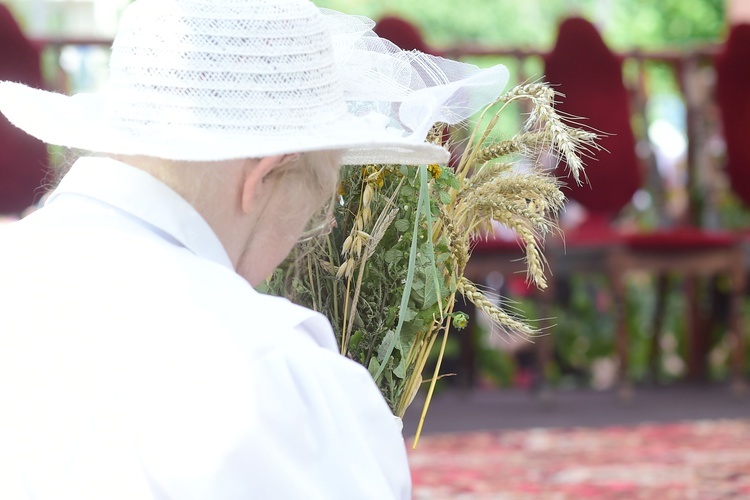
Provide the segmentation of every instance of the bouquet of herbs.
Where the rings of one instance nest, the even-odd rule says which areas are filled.
[[[332,323],[342,354],[366,366],[395,414],[401,418],[425,379],[424,369],[436,341],[442,346],[434,373],[428,376],[431,383],[422,417],[426,411],[439,371],[448,331],[464,327],[468,317],[453,310],[457,293],[473,303],[504,330],[529,337],[537,332],[499,307],[462,274],[470,257],[472,239],[490,233],[492,220],[514,229],[525,249],[528,277],[537,287],[545,287],[544,260],[540,247],[545,235],[556,229],[556,218],[565,201],[558,180],[542,167],[542,160],[551,157],[565,161],[576,183],[582,172],[581,154],[595,147],[596,134],[570,126],[554,109],[555,92],[545,84],[536,83],[515,87],[500,98],[500,107],[494,116],[485,118],[486,110],[469,138],[458,168],[408,165],[364,165],[343,167],[329,235],[301,243],[268,282],[269,291],[323,313]],[[492,133],[509,102],[527,99],[532,109],[521,131],[508,140],[496,141]],[[439,142],[443,133],[437,124],[428,140]]]

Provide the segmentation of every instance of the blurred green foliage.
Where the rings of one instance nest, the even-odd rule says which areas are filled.
[[[400,15],[418,25],[427,41],[439,47],[457,43],[476,43],[514,47],[525,47],[546,50],[554,43],[557,23],[569,15],[583,15],[599,25],[607,41],[616,49],[641,48],[654,49],[720,41],[725,31],[724,0],[466,0],[460,2],[439,2],[420,0],[405,2],[398,0],[367,1],[363,0],[315,0],[318,5],[348,13],[365,15],[376,20],[386,14]]]
[[[418,25],[427,41],[437,46],[445,46],[457,43],[476,43],[514,47],[525,47],[545,50],[554,43],[557,25],[562,19],[571,15],[579,15],[589,18],[599,26],[608,42],[616,49],[639,48],[660,48],[689,45],[694,43],[720,41],[725,31],[725,0],[463,0],[459,2],[439,2],[423,0],[313,0],[316,5],[351,14],[364,15],[376,20],[384,15],[391,14],[402,16]],[[29,0],[0,0],[9,5],[24,26],[32,12]],[[109,0],[121,5],[129,0]]]

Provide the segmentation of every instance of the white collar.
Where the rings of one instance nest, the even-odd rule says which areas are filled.
[[[64,200],[68,196],[83,196],[110,206],[147,225],[199,256],[223,265],[235,273],[234,267],[220,241],[208,224],[190,204],[166,185],[149,174],[132,166],[109,158],[99,157],[84,157],[77,160],[57,188],[50,194],[45,205]],[[306,308],[292,304],[286,299],[260,294],[248,284],[247,288],[268,311],[283,304],[284,314],[274,318],[274,328],[300,327],[321,346],[337,352],[337,345],[329,323],[322,315]]]
[[[146,172],[116,160],[102,157],[82,157],[76,161],[57,188],[50,195],[45,204],[49,205],[57,199],[69,194],[84,196],[111,206],[161,231],[198,256],[206,258],[234,270],[234,266],[219,239],[205,220],[189,203],[169,187]]]

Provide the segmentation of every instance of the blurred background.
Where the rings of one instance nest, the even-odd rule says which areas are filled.
[[[443,385],[537,388],[541,386],[611,388],[622,378],[637,382],[652,378],[663,380],[725,380],[731,370],[731,350],[736,347],[726,329],[737,328],[749,308],[743,294],[740,320],[731,314],[732,282],[714,265],[696,281],[672,269],[645,269],[633,263],[621,294],[613,284],[611,253],[631,244],[620,237],[621,230],[649,232],[689,228],[699,240],[706,232],[743,231],[750,217],[728,174],[722,115],[716,95],[716,62],[733,26],[750,22],[750,0],[465,0],[458,9],[452,2],[321,0],[319,6],[365,15],[379,21],[377,32],[405,48],[415,48],[485,66],[501,62],[509,67],[513,84],[547,80],[572,99],[597,91],[583,83],[555,81],[548,72],[564,19],[583,19],[595,27],[620,72],[626,103],[612,90],[605,115],[625,106],[629,117],[626,130],[586,109],[582,123],[611,135],[601,143],[610,152],[600,152],[590,162],[590,194],[624,199],[598,214],[599,201],[581,200],[574,189],[561,223],[567,237],[546,242],[553,287],[541,294],[528,288],[519,269],[506,264],[517,259],[511,235],[499,234],[499,244],[477,248],[477,276],[508,307],[516,308],[523,317],[550,319],[539,323],[550,337],[535,344],[510,341],[476,316],[468,333],[452,338],[445,367],[458,375]],[[94,91],[106,82],[109,47],[120,15],[129,0],[5,0],[6,7],[38,60],[42,81],[31,84],[66,93]],[[503,114],[500,140],[520,130],[526,109],[518,106]],[[40,189],[34,189],[13,206],[0,207],[11,218],[39,199]],[[627,328],[627,373],[620,373],[624,351],[616,351],[620,319]],[[674,252],[676,247],[722,245],[684,238],[668,244],[662,252]],[[622,163],[622,155],[608,146],[635,150],[634,165]],[[588,42],[584,42],[572,57],[585,61]],[[592,80],[600,78],[586,68],[572,70]],[[63,158],[52,149],[48,157],[51,165]],[[611,191],[615,185],[629,185],[620,195]],[[625,174],[609,176],[614,170],[633,172],[631,180]],[[740,370],[746,370],[748,357],[743,350]],[[748,61],[740,61],[737,72],[747,72]],[[2,51],[9,55],[15,45],[8,41]],[[625,145],[613,143],[625,137]]]
[[[376,32],[405,49],[414,48],[484,66],[503,62],[510,69],[511,85],[548,80],[560,94],[560,108],[585,126],[604,132],[603,150],[588,161],[589,185],[566,187],[570,199],[560,223],[564,233],[545,241],[550,288],[537,292],[526,284],[521,253],[512,234],[499,230],[493,239],[478,245],[466,272],[504,306],[533,321],[545,334],[532,342],[513,338],[512,332],[497,332],[469,307],[470,327],[451,336],[441,372],[456,375],[442,378],[424,432],[435,433],[514,428],[619,425],[704,418],[715,420],[750,416],[745,384],[750,364],[750,304],[746,281],[750,260],[750,0],[463,0],[457,3],[420,0],[318,0],[317,5],[378,20]],[[106,81],[109,47],[126,0],[8,0],[0,3],[0,77],[70,94],[98,90]],[[50,178],[49,169],[65,157],[53,148],[25,145],[3,118],[0,124],[0,217],[12,221],[37,202]],[[503,114],[497,140],[507,139],[520,130],[528,108],[516,104]],[[750,456],[726,474],[744,478],[736,491],[750,495]],[[458,498],[425,487],[431,480],[415,474],[416,498]],[[413,436],[425,396],[420,394],[406,420],[405,433]],[[750,450],[748,429],[733,431]],[[452,131],[454,142],[460,144],[463,130]],[[475,492],[464,498],[486,498]]]

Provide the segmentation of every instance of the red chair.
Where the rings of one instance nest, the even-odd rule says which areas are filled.
[[[561,23],[556,43],[553,49],[545,58],[545,79],[563,95],[556,109],[572,117],[582,117],[581,125],[608,134],[599,141],[606,150],[598,152],[593,160],[587,161],[586,182],[580,185],[570,181],[564,190],[568,197],[582,206],[585,211],[584,221],[572,228],[567,228],[562,246],[555,259],[555,273],[560,276],[583,270],[604,272],[606,268],[606,255],[621,242],[621,233],[612,225],[615,219],[641,185],[641,167],[635,154],[635,139],[630,124],[630,108],[628,91],[622,81],[622,60],[610,51],[594,26],[586,20],[579,18],[570,18]],[[566,165],[562,163],[556,167],[556,175],[564,179],[567,175]]]
[[[441,55],[441,53],[428,45],[424,40],[419,30],[415,25],[404,19],[396,16],[385,16],[378,21],[373,31],[380,37],[392,42],[403,50],[417,50],[428,54],[437,55]]]
[[[385,16],[379,20],[373,30],[377,35],[384,39],[388,40],[403,50],[417,50],[424,53],[442,57],[442,52],[428,45],[423,38],[419,28],[407,20],[397,16],[392,15]],[[461,151],[451,146],[451,154],[450,165],[455,167],[460,160]],[[442,140],[444,145],[450,144],[450,130],[446,129],[443,134]]]
[[[628,92],[622,80],[622,60],[608,49],[594,25],[580,17],[564,20],[560,26],[556,45],[545,58],[545,77],[563,96],[557,109],[574,117],[582,117],[581,126],[608,133],[600,142],[602,147],[608,150],[597,155],[596,161],[587,162],[586,176],[589,182],[580,185],[569,183],[566,194],[584,207],[591,218],[586,236],[589,243],[595,243],[594,234],[590,234],[590,228],[608,230],[609,223],[629,202],[642,183],[641,168],[635,153],[635,138],[630,125],[631,116]],[[562,164],[557,167],[557,174],[562,177],[566,175],[566,166]]]
[[[4,116],[0,113],[0,214],[19,214],[41,197],[41,191],[44,180],[47,175],[48,156],[45,144],[13,126]],[[8,8],[0,3],[0,75],[0,79],[18,82],[38,88],[43,88],[39,52],[24,35]]]
[[[750,141],[747,136],[750,131],[750,53],[750,24],[739,24],[731,27],[729,36],[715,61],[716,77],[716,101],[719,107],[724,140],[726,145],[726,170],[730,180],[731,189],[742,200],[746,207],[750,207]],[[732,349],[733,361],[739,371],[744,365],[744,350],[741,334]],[[750,233],[746,232],[741,237],[745,252],[745,265],[747,265],[747,249],[750,249]],[[742,307],[738,297],[734,297],[733,307],[738,310]],[[732,326],[739,332],[742,325],[736,324]],[[743,286],[742,282],[734,286]]]
[[[748,138],[750,131],[750,24],[741,24],[732,27],[728,38],[721,52],[716,59],[716,101],[719,106],[722,126],[726,147],[726,170],[731,182],[731,188],[747,206],[750,206],[750,142]]]
[[[594,25],[582,18],[570,18],[561,23],[556,46],[545,59],[546,77],[565,96],[559,106],[559,110],[574,117],[584,117],[584,125],[608,134],[600,143],[607,151],[597,154],[596,161],[589,161],[586,173],[589,183],[581,186],[570,184],[568,195],[588,210],[588,219],[578,228],[566,233],[565,244],[567,254],[559,254],[555,262],[555,272],[559,275],[570,272],[594,270],[608,274],[612,282],[616,309],[616,347],[619,359],[619,376],[625,391],[630,391],[627,382],[629,345],[625,314],[625,275],[637,270],[656,274],[665,285],[665,275],[675,273],[690,278],[689,282],[700,276],[712,276],[718,273],[727,273],[733,281],[732,294],[736,301],[744,284],[743,279],[737,276],[737,270],[742,268],[741,252],[736,240],[730,235],[705,232],[695,228],[662,229],[646,233],[623,232],[612,225],[612,221],[629,202],[642,183],[641,167],[635,153],[636,141],[630,124],[631,114],[630,99],[622,77],[622,60],[608,49]],[[689,375],[698,378],[705,361],[705,331],[700,331],[695,300],[688,300],[690,311],[688,324],[689,356]],[[665,289],[659,292],[652,341],[652,369],[655,373],[656,356]],[[740,325],[740,310],[733,307],[731,325]],[[732,335],[735,343],[741,341],[738,327],[733,326]],[[735,363],[733,367],[735,375],[739,377],[740,367]],[[563,164],[557,174],[563,175]]]

